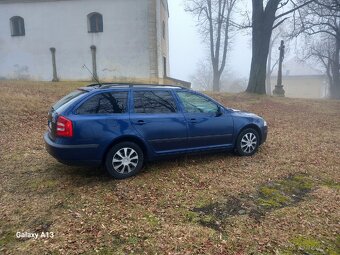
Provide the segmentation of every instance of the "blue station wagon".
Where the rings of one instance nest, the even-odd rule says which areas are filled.
[[[164,85],[94,84],[79,89],[64,97],[51,108],[48,114],[48,131],[44,136],[47,151],[61,163],[76,165],[104,165],[111,176],[118,179],[123,179],[137,174],[141,169],[146,161],[154,160],[164,156],[213,150],[232,150],[243,156],[250,156],[254,154],[260,145],[266,141],[267,135],[267,124],[264,119],[254,114],[240,111],[226,107],[205,95],[186,88]]]

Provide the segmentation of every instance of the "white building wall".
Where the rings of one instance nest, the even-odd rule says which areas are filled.
[[[170,77],[169,53],[169,28],[168,24],[169,14],[168,10],[167,1],[163,0],[159,0],[158,2],[157,0],[157,19],[156,17],[157,25],[157,43],[158,69],[159,77],[164,77],[165,73],[164,72],[164,66],[163,57],[167,58],[166,59],[166,76]],[[163,38],[163,20],[165,23],[165,38]]]
[[[89,80],[92,76],[81,67],[86,64],[91,71],[92,63],[90,46],[95,45],[97,49],[97,72],[100,79],[105,80],[111,80],[115,78],[150,78],[149,36],[148,31],[148,0],[72,0],[70,1],[56,1],[21,3],[0,4],[0,78],[25,78],[37,80],[52,80],[52,59],[50,49],[52,47],[56,48],[56,58],[58,77],[62,80]],[[104,29],[103,33],[88,33],[87,15],[93,12],[100,12],[103,16]],[[10,20],[14,15],[24,17],[26,36],[11,37]]]

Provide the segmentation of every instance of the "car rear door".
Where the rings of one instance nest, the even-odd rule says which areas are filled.
[[[131,134],[132,128],[129,121],[128,104],[128,96],[129,92],[126,90],[117,90],[113,91],[101,91],[79,103],[75,110],[74,115],[69,116],[73,122],[74,127],[74,142],[80,144],[89,143],[101,144],[100,149],[106,149],[109,144],[116,138],[127,134]]]
[[[229,113],[225,109],[206,97],[196,93],[187,91],[178,91],[177,94],[180,102],[181,102],[185,118],[188,124],[188,147],[193,149],[197,148],[232,147],[233,135],[233,120]]]
[[[141,137],[148,143],[155,153],[162,154],[166,154],[175,152],[179,152],[187,147],[187,124],[183,113],[178,110],[178,106],[173,94],[170,90],[158,89],[134,89],[133,91],[132,110],[130,114],[130,120],[132,124]]]

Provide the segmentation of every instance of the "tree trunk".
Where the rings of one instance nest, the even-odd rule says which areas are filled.
[[[214,72],[213,75],[213,91],[215,92],[219,92],[220,90],[220,80],[221,76],[218,71],[216,72]]]
[[[340,53],[340,40],[337,38],[340,38],[340,34],[338,34],[336,38],[336,49],[334,55],[332,68],[331,73],[332,71],[332,81],[330,84],[330,98],[336,99],[340,99],[340,59],[339,61]]]
[[[271,37],[274,23],[275,19],[275,15],[278,5],[280,1],[276,0],[271,0],[267,2],[265,9],[263,9],[263,0],[253,0],[252,3],[253,10],[252,15],[252,57],[250,74],[249,79],[248,86],[246,91],[251,93],[266,94],[266,80],[267,62]]]
[[[269,47],[272,30],[272,26],[273,22],[271,24],[255,29],[255,26],[253,29],[253,35],[252,44],[253,42],[252,51],[252,57],[250,75],[249,80],[248,87],[246,91],[251,93],[266,94],[266,85],[265,87],[266,82],[267,60],[269,51]]]

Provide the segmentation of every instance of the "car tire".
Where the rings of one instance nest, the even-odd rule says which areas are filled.
[[[137,174],[141,169],[143,165],[144,161],[144,154],[141,148],[136,144],[132,142],[123,142],[113,146],[109,151],[106,157],[105,164],[106,168],[108,172],[113,178],[118,179],[123,179],[128,178]]]
[[[254,129],[252,128],[248,128],[244,130],[239,134],[239,135],[236,142],[236,148],[235,148],[238,155],[243,156],[250,156],[254,155],[257,151],[259,147],[260,139],[258,132]]]

